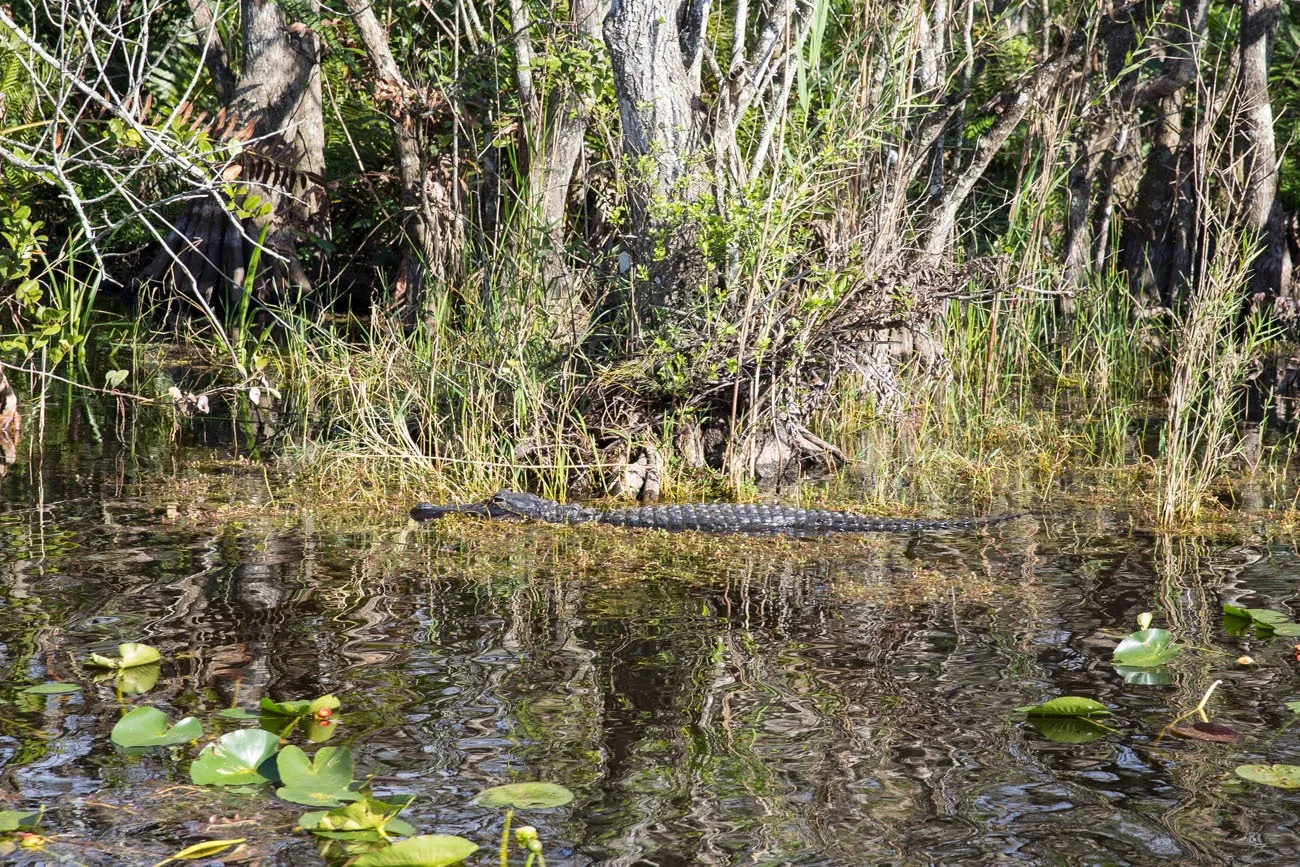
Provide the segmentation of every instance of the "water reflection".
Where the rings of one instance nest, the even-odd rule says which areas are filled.
[[[183,766],[165,755],[122,757],[106,740],[119,711],[111,686],[90,684],[74,661],[128,639],[150,642],[169,660],[147,700],[178,716],[334,691],[345,703],[338,736],[381,790],[419,794],[409,819],[422,830],[457,833],[491,846],[499,817],[467,801],[485,786],[529,778],[560,782],[578,793],[569,808],[533,815],[557,865],[992,863],[1275,863],[1278,848],[1294,852],[1296,795],[1238,784],[1230,773],[1241,761],[1300,762],[1300,748],[1282,701],[1298,691],[1288,644],[1225,637],[1218,614],[1222,602],[1284,608],[1294,600],[1295,550],[1254,539],[1216,546],[1136,533],[1106,514],[1019,523],[984,533],[858,537],[794,542],[453,522],[420,529],[390,525],[322,534],[307,516],[293,527],[190,525],[165,503],[141,502],[128,464],[99,465],[76,484],[11,473],[0,517],[0,661],[6,672],[0,754],[5,807],[51,806],[50,829],[68,834],[82,863],[151,863],[255,809],[259,821],[238,834],[259,840],[267,863],[311,864],[312,847],[290,831],[298,810],[188,789]],[[1110,648],[1146,609],[1207,652],[1187,654],[1169,687],[1127,686],[1109,667]],[[1119,734],[1079,747],[1048,742],[1020,722],[1013,708],[1064,694],[1087,695],[1114,707]],[[1161,726],[1192,706],[1215,678],[1227,679],[1214,711],[1247,736],[1239,748],[1157,739]],[[88,684],[79,696],[34,700],[17,689],[54,677]],[[1248,672],[1231,663],[1245,649],[1262,661]]]

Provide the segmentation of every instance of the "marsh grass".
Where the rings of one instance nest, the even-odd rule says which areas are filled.
[[[1175,358],[1156,473],[1160,522],[1165,526],[1174,526],[1195,520],[1207,495],[1242,451],[1241,419],[1244,394],[1251,374],[1258,374],[1258,360],[1274,335],[1266,320],[1257,312],[1243,313],[1249,286],[1254,244],[1244,241],[1238,245],[1223,243],[1207,264],[1202,287],[1177,325]]]

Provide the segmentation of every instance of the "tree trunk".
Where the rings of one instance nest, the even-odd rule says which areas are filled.
[[[704,142],[705,111],[699,97],[700,73],[709,0],[615,0],[604,24],[605,41],[610,54],[621,123],[623,149],[630,165],[629,188],[633,260],[644,270],[645,290],[635,300],[635,311],[643,315],[653,308],[681,308],[683,298],[676,293],[695,289],[704,278],[704,265],[694,232],[683,228],[680,219],[669,221],[663,217],[670,201],[675,205],[695,203],[707,191],[707,180],[699,159]]]
[[[1273,117],[1268,88],[1268,70],[1273,38],[1278,24],[1281,0],[1243,0],[1240,41],[1240,89],[1237,138],[1242,164],[1241,210],[1245,227],[1259,233],[1262,249],[1253,264],[1252,287],[1255,292],[1274,298],[1281,293],[1283,276],[1290,268],[1285,232],[1285,213],[1278,199],[1278,166]]]
[[[402,229],[403,241],[391,302],[392,307],[408,326],[414,325],[425,308],[430,270],[442,273],[440,251],[446,247],[438,232],[438,223],[430,197],[430,179],[420,150],[416,118],[415,92],[406,80],[391,52],[386,32],[374,14],[373,5],[367,0],[346,0],[346,5],[377,75],[374,89],[376,99],[387,105],[398,167],[402,212]]]
[[[537,195],[538,219],[549,240],[542,268],[546,287],[545,310],[557,336],[564,342],[575,343],[586,330],[590,319],[590,312],[583,303],[576,277],[566,263],[563,253],[569,190],[580,160],[595,98],[593,88],[576,86],[568,80],[558,80],[551,84],[544,112],[541,150],[530,165],[530,185]],[[609,0],[572,0],[569,21],[574,37],[590,46],[600,45],[602,23],[609,9]]]
[[[1183,296],[1193,280],[1197,245],[1197,208],[1192,135],[1184,130],[1184,91],[1196,78],[1200,44],[1204,41],[1208,0],[1183,0],[1177,19],[1162,26],[1166,46],[1161,75],[1132,85],[1125,93],[1125,101],[1132,110],[1152,109],[1154,127],[1137,196],[1137,205],[1124,227],[1120,251],[1120,267],[1127,273],[1132,293],[1149,306],[1168,307]]]
[[[312,283],[297,253],[303,236],[328,234],[324,173],[324,132],[319,62],[320,40],[304,23],[288,23],[275,0],[244,0],[241,7],[242,51],[234,98],[225,113],[246,143],[236,164],[227,169],[224,178],[237,181],[238,194],[232,203],[216,185],[191,202],[173,227],[165,244],[143,275],[145,280],[162,280],[190,293],[209,312],[223,295],[230,303],[238,300],[255,250],[262,248],[255,282],[259,296],[269,296],[273,290],[288,298],[291,290],[306,291]]]

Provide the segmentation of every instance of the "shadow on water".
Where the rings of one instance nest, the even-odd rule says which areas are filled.
[[[1290,641],[1227,638],[1220,613],[1223,602],[1286,610],[1296,599],[1293,547],[1250,537],[1218,546],[1131,531],[1122,515],[1093,514],[1027,519],[984,532],[856,536],[808,542],[450,521],[422,529],[389,521],[323,533],[306,514],[291,526],[188,523],[183,504],[159,502],[143,479],[169,461],[165,444],[119,446],[71,431],[34,456],[25,438],[0,489],[0,809],[46,809],[47,849],[26,864],[58,856],[86,864],[150,864],[199,839],[248,837],[258,864],[320,864],[313,843],[291,829],[302,810],[267,796],[213,792],[188,785],[189,748],[126,757],[107,741],[122,706],[110,685],[93,684],[78,661],[128,640],[156,645],[166,660],[157,687],[127,704],[155,704],[174,717],[332,692],[344,701],[335,743],[349,746],[379,792],[419,795],[406,817],[424,833],[457,833],[487,847],[476,863],[489,864],[500,815],[468,804],[481,788],[516,780],[549,779],[577,793],[568,807],[532,814],[553,865],[1109,863],[1279,863],[1279,852],[1297,852],[1299,795],[1239,782],[1231,772],[1241,762],[1300,763],[1300,744],[1283,701],[1300,696]],[[1110,665],[1110,650],[1147,609],[1197,651],[1178,659],[1169,686],[1127,686]],[[1089,696],[1113,708],[1115,734],[1081,746],[1049,742],[1013,709],[1061,695]],[[1214,713],[1246,736],[1236,747],[1157,737],[1219,677]],[[23,687],[56,678],[83,684],[73,696],[23,696]],[[1258,660],[1249,670],[1233,662],[1245,650]]]

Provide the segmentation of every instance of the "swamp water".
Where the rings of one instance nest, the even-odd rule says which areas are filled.
[[[114,448],[64,448],[47,436],[44,455],[33,453],[30,431],[0,489],[0,810],[44,810],[42,850],[17,848],[10,834],[0,861],[21,864],[150,865],[199,840],[246,838],[245,849],[199,863],[321,865],[314,838],[293,826],[307,809],[277,800],[267,784],[245,793],[191,785],[188,768],[199,748],[188,744],[128,756],[108,740],[124,709],[146,705],[203,722],[205,738],[253,724],[214,716],[220,709],[331,693],[341,699],[329,744],[352,749],[358,780],[372,775],[376,795],[415,794],[403,817],[422,833],[458,834],[484,847],[465,863],[494,865],[502,815],[469,801],[486,787],[529,779],[559,783],[575,793],[569,805],[517,815],[539,829],[549,865],[1193,864],[1279,864],[1300,862],[1300,793],[1249,783],[1233,774],[1239,764],[1300,764],[1300,726],[1284,702],[1300,698],[1296,638],[1231,637],[1224,629],[1223,603],[1295,613],[1300,559],[1292,545],[1243,532],[1237,541],[1210,544],[1134,531],[1122,515],[1066,512],[974,532],[865,535],[798,541],[450,521],[421,529],[387,513],[362,526],[319,530],[328,506],[290,526],[186,516],[193,503],[160,501],[138,478],[159,472],[166,459]],[[1147,610],[1187,648],[1153,684],[1126,683],[1111,664],[1112,650]],[[1052,742],[1014,710],[1068,694],[1096,699],[1114,711],[1101,738],[1082,744]],[[122,694],[81,663],[128,641],[148,642],[164,654],[158,682],[141,695]],[[1236,745],[1160,736],[1220,678],[1208,711],[1243,735]],[[29,695],[23,689],[53,680],[81,686],[70,695]],[[260,471],[248,475],[249,496],[269,496]]]

